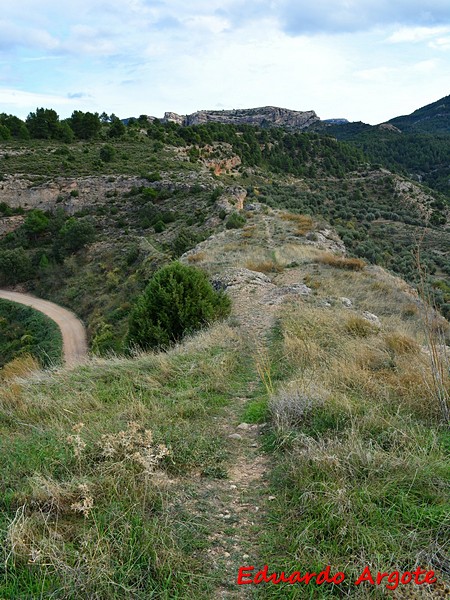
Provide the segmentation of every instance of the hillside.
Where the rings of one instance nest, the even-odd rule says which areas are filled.
[[[390,268],[412,282],[418,281],[414,253],[419,240],[423,240],[422,262],[438,303],[446,315],[450,301],[447,222],[448,212],[446,199],[409,180],[369,164],[361,152],[318,133],[292,133],[279,129],[261,130],[255,127],[217,124],[183,127],[173,124],[147,124],[146,129],[138,122],[130,124],[119,139],[109,137],[111,124],[104,125],[103,138],[66,144],[52,140],[8,141],[2,144],[0,199],[1,222],[0,259],[0,285],[25,284],[29,291],[75,310],[88,326],[91,347],[98,352],[122,351],[130,303],[156,269],[210,235],[227,228],[231,214],[250,207],[255,201],[320,217],[335,227],[351,253]],[[112,148],[113,159],[106,161],[99,158],[105,146]]]
[[[299,598],[307,591],[323,599],[351,593],[353,598],[386,597],[387,587],[353,586],[370,556],[372,571],[411,570],[417,564],[437,572],[438,584],[427,587],[427,597],[436,598],[446,589],[446,537],[442,526],[447,511],[445,445],[448,435],[439,426],[441,410],[426,349],[428,341],[423,319],[434,319],[433,332],[448,336],[446,322],[428,311],[412,288],[383,270],[335,254],[343,249],[338,237],[318,221],[255,203],[244,228],[223,230],[181,256],[184,263],[200,265],[231,297],[233,310],[230,319],[192,337],[170,351],[126,358],[94,359],[83,367],[3,382],[0,392],[0,424],[2,463],[0,529],[6,554],[0,596],[18,598],[39,594],[60,598],[236,598]],[[239,567],[266,564],[275,572],[318,571],[328,564],[347,575],[342,586],[236,586]]]
[[[450,95],[439,100],[416,110],[409,115],[397,117],[390,120],[389,123],[397,127],[404,132],[411,132],[441,134],[450,134]]]
[[[449,197],[450,197],[450,169],[448,157],[450,156],[450,97],[446,97],[415,111],[411,115],[393,118],[386,123],[375,126],[371,126],[361,122],[337,124],[316,123],[313,129],[349,143],[361,150],[369,157],[372,163],[378,163],[389,169],[412,178]]]
[[[0,598],[53,598],[63,600],[278,598],[386,598],[405,591],[435,599],[448,592],[448,540],[444,529],[448,506],[448,322],[424,301],[429,299],[450,314],[448,203],[445,197],[414,181],[371,163],[361,150],[318,133],[217,123],[184,126],[139,118],[128,123],[77,114],[66,123],[38,110],[24,130],[20,128],[0,145],[0,286],[30,292],[72,309],[87,325],[91,357],[83,365],[36,372],[36,363],[13,350],[0,374],[0,535],[5,558],[0,567]],[[213,286],[231,299],[231,315],[166,350],[146,353],[127,347],[128,322],[139,295],[160,267],[176,260],[204,272]],[[346,579],[339,584],[236,585],[240,567],[260,569],[266,564],[276,573],[342,571]],[[373,572],[436,571],[436,584],[396,586],[395,577],[379,586],[353,585],[368,564]]]

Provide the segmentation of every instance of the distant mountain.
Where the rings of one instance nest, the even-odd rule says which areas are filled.
[[[204,110],[198,111],[189,115],[181,115],[171,112],[166,112],[162,122],[174,122],[184,126],[199,125],[211,122],[236,125],[245,124],[255,125],[263,128],[272,127],[284,127],[290,129],[302,130],[307,129],[312,125],[320,120],[315,111],[298,111],[282,108],[270,106],[248,109],[219,110]]]
[[[332,119],[328,119],[322,120],[323,123],[331,125],[339,125],[348,124],[349,122],[347,119],[343,118],[330,118]]]
[[[443,193],[450,197],[450,95],[433,103],[418,109],[409,115],[394,118],[387,122],[374,126],[359,122],[353,122],[341,124],[321,121],[312,127],[319,133],[333,136],[341,141],[345,141],[362,150],[372,162],[414,178]]]
[[[395,126],[404,132],[431,133],[450,133],[450,95],[435,102],[416,110],[409,115],[397,117],[390,120],[389,123]]]

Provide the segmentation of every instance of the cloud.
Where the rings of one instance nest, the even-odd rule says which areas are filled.
[[[388,37],[386,41],[392,43],[411,43],[427,41],[434,37],[449,33],[450,33],[450,27],[442,26],[436,27],[403,27],[397,30]]]
[[[0,88],[0,106],[12,104],[20,108],[24,108],[40,106],[63,106],[70,105],[70,100],[66,97],[55,95],[35,93],[21,90],[4,88]]]
[[[78,99],[87,98],[91,97],[91,95],[86,93],[80,92],[77,92],[73,93],[67,93],[67,98],[72,99]]]
[[[450,23],[450,5],[448,0],[428,0],[425,9],[423,0],[316,0],[312,2],[301,0],[281,0],[278,13],[283,29],[291,35],[318,33],[344,33],[368,30],[388,25],[401,24],[415,26],[433,26]]]

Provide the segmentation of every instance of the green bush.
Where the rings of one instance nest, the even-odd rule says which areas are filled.
[[[20,247],[15,249],[8,249],[0,251],[0,285],[10,285],[25,281],[32,276],[32,268],[31,259],[24,249]]]
[[[129,323],[128,344],[137,346],[143,349],[166,347],[175,342],[179,341],[185,334],[198,330],[212,321],[225,316],[230,313],[230,299],[222,293],[214,290],[203,272],[193,267],[186,266],[178,262],[174,262],[156,272],[143,293],[138,299],[131,313]]]
[[[229,229],[237,229],[242,228],[246,221],[245,217],[235,212],[233,212],[228,218],[226,222],[226,228]]]
[[[112,162],[115,156],[115,148],[108,144],[103,146],[102,146],[99,153],[100,159],[104,162]]]

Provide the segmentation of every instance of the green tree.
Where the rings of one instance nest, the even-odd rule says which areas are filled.
[[[0,285],[6,285],[15,284],[26,280],[31,276],[32,270],[32,264],[29,256],[23,248],[16,248],[16,249],[0,251]]]
[[[111,116],[111,126],[110,124],[108,135],[112,138],[118,138],[123,137],[124,133],[125,135],[126,130],[125,126],[119,118],[115,117],[114,116],[114,120]]]
[[[1,121],[0,123],[0,140],[6,140],[10,139],[11,135],[11,133],[9,129],[6,125],[1,124]]]
[[[52,109],[37,108],[35,112],[31,112],[26,119],[26,123],[30,134],[32,138],[41,139],[59,139],[61,127],[58,114]]]
[[[94,240],[95,234],[95,230],[92,224],[84,220],[79,220],[74,217],[70,217],[65,223],[60,231],[59,244],[65,254],[73,254]]]
[[[98,113],[92,113],[88,112],[84,113],[81,111],[74,111],[69,121],[69,123],[77,138],[86,140],[93,139],[99,132],[101,128],[101,122]]]
[[[179,341],[185,334],[198,330],[214,320],[226,316],[230,311],[230,299],[221,292],[216,292],[211,285],[203,272],[196,268],[184,265],[178,262],[174,262],[156,272],[145,289],[144,293],[138,298],[130,316],[129,324],[128,343],[146,349],[158,347],[166,347],[175,342]]]
[[[30,135],[26,125],[22,120],[17,117],[13,115],[8,115],[5,113],[0,113],[0,123],[4,126],[8,128],[12,137],[22,140],[26,140],[30,138]]]
[[[42,210],[37,209],[31,211],[28,215],[23,225],[23,228],[25,232],[30,239],[37,239],[39,236],[47,231],[49,227],[49,219]]]

